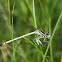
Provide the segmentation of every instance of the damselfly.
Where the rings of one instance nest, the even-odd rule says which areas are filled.
[[[45,40],[47,37],[49,40],[50,36],[50,33],[49,32],[46,34],[40,30],[38,29],[32,32],[21,36],[8,41],[2,44],[0,44],[0,46],[4,45],[11,42],[19,39],[25,37],[29,35],[36,34],[41,35],[39,36],[38,37],[33,39],[34,43],[37,45],[39,45],[39,43],[42,44],[42,42],[38,39],[43,38],[45,39],[43,41],[46,42]],[[36,42],[34,41],[36,38]]]

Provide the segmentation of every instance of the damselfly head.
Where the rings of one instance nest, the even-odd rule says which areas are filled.
[[[49,37],[50,37],[50,33],[49,31],[46,35]]]
[[[47,35],[50,35],[50,32],[48,32]]]

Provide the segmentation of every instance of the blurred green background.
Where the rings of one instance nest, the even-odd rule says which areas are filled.
[[[35,30],[36,30],[36,25],[38,30],[39,29],[46,33],[49,32],[49,27],[50,27],[51,33],[52,34],[54,28],[61,12],[62,10],[62,0],[34,0],[34,7],[33,4],[33,0],[0,0],[0,44],[5,42],[9,40],[17,37],[31,32]],[[33,38],[35,38],[39,35],[34,35],[36,34],[28,36],[25,38],[23,38],[13,42],[5,45],[1,47],[0,48],[0,62],[42,62],[43,59],[42,54],[44,55],[47,47],[48,45],[48,43],[43,42],[43,39],[40,39],[43,44],[43,48],[42,45],[39,45],[36,47],[33,42]],[[52,41],[51,46],[51,50],[49,49],[46,57],[45,62],[61,62],[62,56],[62,18],[58,26]],[[35,21],[34,16],[34,14],[36,19]],[[48,21],[51,20],[51,22]],[[50,54],[51,52],[52,54],[52,55]],[[32,10],[35,9],[34,11]],[[35,22],[36,20],[36,24]],[[52,60],[51,58],[52,56]],[[50,23],[50,26],[49,25]]]

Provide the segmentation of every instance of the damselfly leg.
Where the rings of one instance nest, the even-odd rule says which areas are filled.
[[[36,46],[40,44],[43,46],[42,41],[41,43],[40,38],[44,38],[44,36],[38,36],[38,37],[33,39],[33,43],[34,42]],[[35,41],[36,41],[36,42],[35,43]]]
[[[39,46],[39,42],[43,47],[42,41],[41,43],[40,38],[44,38],[43,42],[47,42],[49,41],[45,41],[47,37],[49,40],[50,36],[50,33],[49,32],[46,34],[43,32],[39,30],[40,36],[38,36],[38,37],[33,39],[33,40],[37,47],[38,44]],[[36,41],[36,42],[35,43],[35,41]]]

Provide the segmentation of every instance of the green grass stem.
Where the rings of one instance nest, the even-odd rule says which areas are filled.
[[[13,52],[11,62],[13,62],[15,57],[14,58],[16,50],[20,43],[20,40],[16,45]],[[15,62],[17,62],[16,60]]]
[[[33,16],[32,9],[29,2],[30,1],[24,0],[24,2],[31,15],[33,17],[31,18],[35,18]]]
[[[13,39],[13,25],[14,13],[15,1],[14,1],[12,13],[12,30],[11,35],[11,39]],[[14,42],[12,42],[13,44],[13,50],[14,48]]]
[[[15,2],[16,1],[14,1],[12,13],[12,23],[10,24],[12,24],[11,28],[12,26],[11,31],[11,38],[12,40],[14,36],[13,31],[14,33],[13,24],[14,14]],[[15,62],[16,62],[15,54],[13,53],[13,54],[12,58],[14,56],[13,60],[15,57]],[[12,42],[13,46],[13,51],[14,53],[14,42]]]
[[[33,11],[34,23],[36,30],[37,28],[36,20],[35,11],[34,0],[33,1]]]
[[[44,56],[43,52],[39,50],[37,46],[28,39],[24,37],[22,37],[31,43],[39,52],[42,56],[43,58]]]
[[[51,37],[50,40],[50,42],[47,47],[44,57],[42,62],[45,62],[45,59],[48,51],[51,44],[51,42],[56,31],[60,21],[61,21],[62,14],[62,10],[61,12],[56,24]]]
[[[53,58],[52,47],[52,41],[50,44],[50,50],[51,62],[53,62]],[[50,38],[51,40],[51,18],[49,18],[49,26]]]
[[[10,10],[10,1],[8,0],[8,6],[9,18],[9,26],[10,36],[11,34],[11,21]]]

